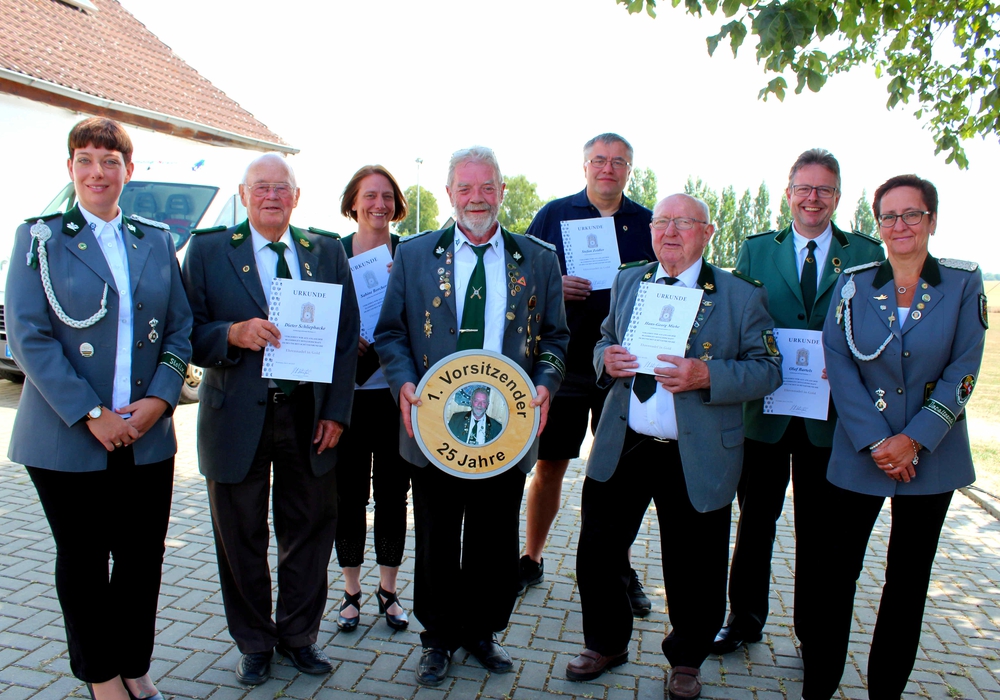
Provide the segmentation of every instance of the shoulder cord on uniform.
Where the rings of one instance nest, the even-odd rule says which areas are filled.
[[[869,355],[862,354],[858,349],[854,341],[853,335],[851,309],[851,300],[855,294],[856,288],[853,281],[854,273],[841,290],[841,295],[844,302],[844,328],[846,341],[852,353],[858,360],[866,362],[871,361],[879,357],[892,340],[894,336],[891,331],[886,339],[874,353]]]
[[[105,281],[103,296],[101,302],[101,308],[92,316],[84,320],[75,320],[68,316],[62,308],[56,297],[50,278],[45,242],[51,237],[51,229],[40,219],[30,230],[31,235],[37,242],[38,259],[41,280],[46,297],[51,307],[60,321],[73,328],[80,329],[87,328],[99,322],[107,313],[107,301],[109,286]]]

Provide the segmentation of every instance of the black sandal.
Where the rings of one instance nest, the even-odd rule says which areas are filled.
[[[395,630],[405,630],[408,626],[408,618],[405,610],[398,615],[389,614],[388,609],[394,604],[398,604],[402,610],[402,607],[396,594],[385,591],[380,584],[377,593],[380,614],[384,613],[388,626]]]
[[[343,602],[340,609],[341,613],[338,617],[337,624],[341,631],[351,631],[358,627],[360,617],[361,591],[353,595],[346,592],[345,590]],[[349,607],[354,607],[358,612],[357,616],[350,618],[344,617],[342,613]]]

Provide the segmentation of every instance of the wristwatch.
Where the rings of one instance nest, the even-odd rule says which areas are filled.
[[[88,412],[86,417],[88,421],[100,418],[102,414],[103,410],[102,406],[98,405],[90,411]]]

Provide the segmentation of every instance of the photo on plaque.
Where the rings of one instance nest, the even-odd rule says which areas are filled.
[[[501,393],[492,391],[490,386],[482,383],[469,383],[456,390],[448,399],[445,410],[446,421],[451,435],[464,444],[473,445],[487,445],[499,437],[508,421],[508,407]]]

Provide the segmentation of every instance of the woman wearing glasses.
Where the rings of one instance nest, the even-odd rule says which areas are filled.
[[[10,346],[26,378],[11,437],[9,457],[26,466],[48,520],[56,546],[55,586],[64,617],[71,672],[87,685],[95,700],[160,699],[149,675],[165,536],[170,512],[176,442],[171,415],[178,400],[191,351],[192,316],[181,281],[173,243],[165,225],[123,212],[118,200],[133,171],[131,139],[119,123],[96,116],[78,123],[70,132],[68,169],[78,202],[65,213],[30,219],[17,230],[6,290],[5,315]]]
[[[379,609],[391,629],[402,630],[408,626],[408,619],[397,598],[397,576],[405,545],[409,467],[399,454],[398,441],[400,415],[388,385],[379,368],[378,356],[365,338],[361,337],[351,426],[340,441],[340,457],[337,464],[338,500],[337,557],[344,576],[345,593],[338,621],[339,628],[348,632],[358,627],[362,594],[360,580],[367,531],[366,508],[373,488],[375,502],[374,537],[380,582],[376,595]],[[407,216],[407,201],[394,177],[380,164],[361,167],[352,177],[342,193],[342,215],[357,221],[358,231],[341,239],[349,259],[383,246],[393,254],[400,237],[390,232],[390,224]]]
[[[837,691],[847,653],[855,589],[864,564],[867,543],[886,496],[891,499],[891,527],[883,587],[867,671],[869,698],[900,698],[914,664],[929,581],[938,539],[954,490],[975,481],[964,410],[973,392],[983,354],[987,317],[982,275],[975,263],[932,257],[927,245],[937,226],[937,191],[931,183],[911,174],[890,178],[875,191],[873,207],[888,260],[846,269],[837,284],[841,302],[831,305],[823,333],[828,377],[839,417],[827,475],[835,491],[829,511],[826,545],[806,554],[820,559],[823,586],[811,592],[825,602],[809,609],[823,611],[823,619],[810,621],[809,628],[826,630],[803,647],[805,673],[803,695],[808,700],[831,698]]]

